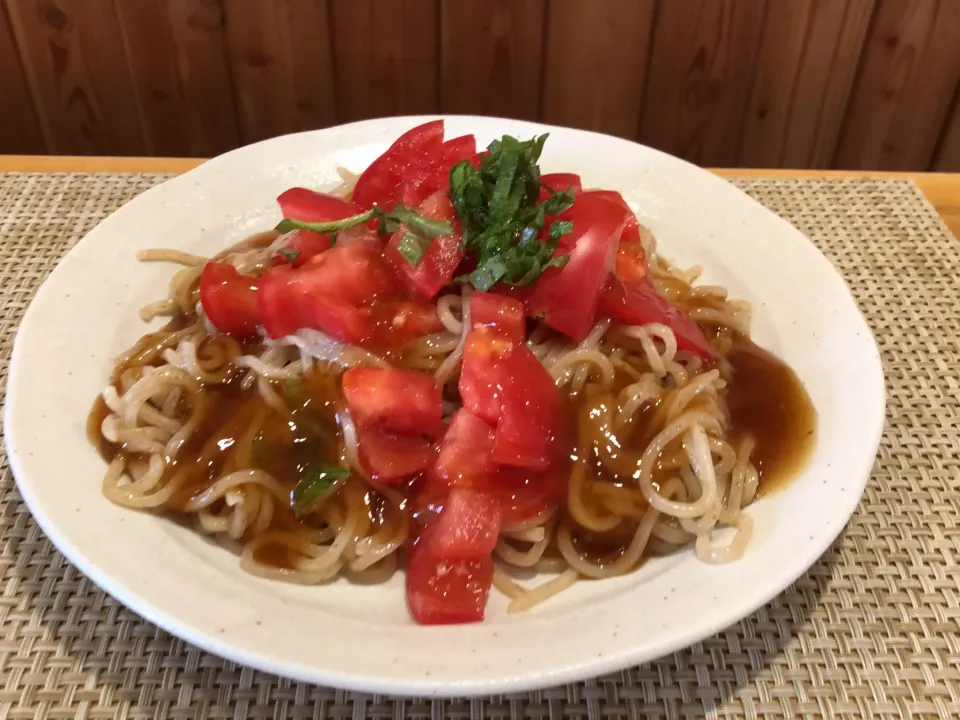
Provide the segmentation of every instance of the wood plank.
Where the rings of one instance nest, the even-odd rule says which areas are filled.
[[[741,137],[738,164],[750,167],[828,167],[832,161],[843,118],[874,6],[874,0],[794,0],[771,3],[765,20],[755,80]]]
[[[219,0],[136,0],[117,3],[118,16],[146,137],[148,152],[160,155],[180,154],[198,156],[215,155],[237,146],[239,142],[225,46],[223,13]]]
[[[374,117],[437,112],[439,96],[439,8],[436,0],[392,0],[383,3],[376,0],[331,0],[331,8],[337,113],[339,121],[345,122]]]
[[[124,61],[123,44],[113,4],[110,0],[6,0],[15,36],[23,57],[26,74],[37,109],[40,126],[52,152],[79,154],[144,154],[147,149],[136,107],[136,100],[130,75]]]
[[[645,143],[702,165],[735,165],[741,123],[752,83],[754,63],[758,48],[766,0],[672,0],[661,3],[653,35],[654,39],[639,138]]]
[[[875,20],[866,44],[860,74],[855,85],[834,163],[838,167],[852,167],[868,169],[923,169],[928,167],[960,76],[960,24],[957,20],[957,4],[949,0],[879,0]]]
[[[229,57],[238,105],[242,141],[248,143],[283,134],[334,125],[336,121],[332,59],[327,0],[276,0],[254,3],[244,0],[224,0]]]
[[[39,153],[44,152],[46,146],[38,122],[11,27],[5,7],[0,5],[0,95],[3,99],[4,110],[0,112],[0,152]]]
[[[635,0],[626,4],[620,0],[594,0],[588,4],[580,0],[553,0],[549,8],[548,43],[544,90],[544,120],[552,123],[595,130],[632,139],[638,134],[653,24],[655,0]]]
[[[441,3],[441,54],[440,105],[444,112],[460,114],[480,114],[536,120],[539,115],[545,0],[456,0]]]
[[[942,132],[937,154],[932,165],[932,169],[941,172],[960,172],[960,88],[958,88],[951,112]]]

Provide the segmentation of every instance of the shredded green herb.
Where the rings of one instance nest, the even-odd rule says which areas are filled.
[[[300,252],[291,248],[280,248],[277,252],[285,257],[292,263],[296,261],[300,254]]]
[[[464,249],[476,253],[478,265],[474,271],[454,280],[469,283],[479,290],[487,290],[500,281],[515,286],[532,284],[548,267],[563,267],[570,256],[553,257],[561,237],[574,229],[571,221],[553,221],[545,239],[540,239],[548,216],[556,215],[572,206],[574,198],[570,190],[551,190],[551,194],[543,203],[538,203],[541,189],[538,161],[548,135],[541,135],[525,142],[507,135],[491,143],[478,168],[466,160],[453,167],[450,174],[450,198],[462,227]]]
[[[345,478],[349,475],[349,471],[341,467],[310,467],[304,473],[291,495],[292,503],[295,514],[299,516],[318,500],[330,492]]]

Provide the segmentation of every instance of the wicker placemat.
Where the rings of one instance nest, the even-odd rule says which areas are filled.
[[[960,247],[913,184],[900,181],[742,180],[736,184],[799,227],[841,268],[875,332],[882,351],[888,389],[888,423],[875,469],[859,508],[841,538],[801,580],[767,606],[726,631],[660,661],[579,684],[532,693],[472,700],[407,700],[356,694],[295,683],[220,660],[166,634],[109,599],[53,549],[22,504],[3,455],[0,485],[0,571],[4,580],[0,607],[0,718],[423,718],[690,718],[706,716],[762,718],[823,717],[960,717],[960,422],[957,397],[960,360]],[[115,174],[0,174],[0,375],[5,379],[15,328],[36,288],[66,250],[110,212],[166,176]]]

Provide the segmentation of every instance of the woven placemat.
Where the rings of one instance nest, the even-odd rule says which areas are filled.
[[[844,273],[880,342],[888,388],[888,422],[874,472],[858,509],[843,535],[806,575],[767,606],[722,633],[659,661],[571,686],[509,696],[467,700],[408,700],[357,694],[296,683],[220,660],[166,634],[107,597],[56,552],[22,504],[3,455],[0,485],[0,718],[356,718],[584,718],[807,717],[960,717],[960,420],[957,397],[960,360],[960,247],[913,184],[905,181],[749,180],[736,183],[810,236]],[[0,379],[4,385],[15,328],[37,287],[67,249],[109,213],[167,176],[118,174],[9,174],[0,176]]]

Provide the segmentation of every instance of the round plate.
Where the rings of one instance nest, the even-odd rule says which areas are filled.
[[[796,229],[720,178],[666,154],[614,137],[509,120],[473,117],[447,117],[447,137],[474,132],[481,146],[506,133],[523,138],[549,131],[542,169],[581,173],[585,185],[618,189],[659,239],[658,250],[681,265],[703,265],[705,282],[721,284],[754,304],[754,339],[786,360],[804,382],[819,415],[819,440],[806,470],[787,487],[749,507],[756,531],[743,560],[716,567],[697,561],[690,550],[652,561],[627,577],[579,584],[531,612],[507,616],[504,599],[493,591],[485,623],[450,627],[416,627],[407,616],[401,574],[383,585],[359,586],[343,581],[316,587],[291,586],[246,575],[231,553],[166,519],[113,506],[100,492],[105,465],[85,438],[85,418],[111,369],[111,359],[149,329],[138,320],[138,307],[164,296],[173,266],[137,263],[135,253],[146,247],[169,247],[209,255],[280,220],[274,197],[294,184],[330,189],[338,183],[337,166],[360,172],[402,132],[429,118],[408,117],[371,121],[277,138],[230,152],[146,192],[109,217],[70,251],[39,291],[21,325],[11,360],[5,415],[7,449],[20,490],[33,515],[60,551],[106,592],[169,632],[225,658],[300,680],[371,692],[428,695],[467,695],[527,689],[573,681],[662,656],[721,630],[773,598],[806,570],[838,535],[856,506],[873,463],[883,425],[885,396],[881,364],[872,335],[838,272]]]

